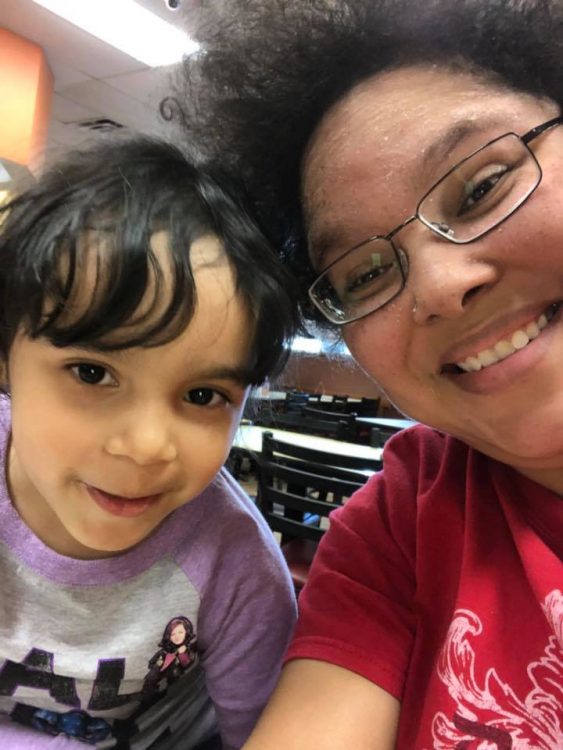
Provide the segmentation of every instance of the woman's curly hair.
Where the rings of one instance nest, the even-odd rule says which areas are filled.
[[[563,102],[563,3],[559,0],[427,0],[421,4],[408,0],[202,0],[185,13],[188,30],[201,44],[202,52],[186,59],[175,103],[187,137],[206,154],[235,169],[245,181],[265,227],[284,255],[297,262],[300,279],[309,283],[300,201],[300,167],[304,150],[323,114],[356,83],[383,70],[416,63],[434,63],[475,72],[505,86]]]

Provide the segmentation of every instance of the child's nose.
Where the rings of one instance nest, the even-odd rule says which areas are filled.
[[[160,410],[140,407],[135,414],[131,415],[120,424],[118,420],[114,423],[116,427],[106,441],[106,452],[113,456],[128,458],[141,466],[172,462],[177,458],[178,452],[170,422]]]

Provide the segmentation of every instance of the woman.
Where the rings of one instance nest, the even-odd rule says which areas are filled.
[[[267,226],[297,266],[306,291],[304,309],[339,328],[354,357],[402,412],[427,425],[403,432],[386,445],[383,471],[334,515],[300,602],[300,620],[279,687],[247,750],[386,750],[563,748],[563,317],[563,133],[560,105],[563,100],[563,12],[559,3],[540,0],[436,0],[419,9],[408,1],[230,2],[228,9],[190,19],[206,53],[185,63],[191,96],[184,99],[184,120],[205,151],[226,153],[246,177]]]

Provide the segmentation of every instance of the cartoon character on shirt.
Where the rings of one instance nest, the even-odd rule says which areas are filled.
[[[159,650],[153,655],[148,664],[149,670],[143,682],[142,694],[145,699],[151,696],[177,680],[196,660],[196,649],[195,644],[196,638],[191,620],[183,616],[177,616],[168,622],[159,645]]]

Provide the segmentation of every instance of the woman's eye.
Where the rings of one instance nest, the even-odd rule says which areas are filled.
[[[465,184],[465,198],[462,202],[458,215],[462,215],[466,211],[474,207],[487,196],[490,192],[494,190],[503,177],[509,170],[507,166],[498,167],[496,171],[482,178],[478,177],[474,180],[467,181]]]
[[[185,396],[185,400],[190,403],[199,406],[216,406],[227,401],[226,397],[213,389],[209,388],[196,388],[188,391]]]
[[[70,367],[70,369],[77,379],[83,383],[90,385],[115,385],[115,380],[114,379],[106,368],[100,365],[85,363],[80,363]]]
[[[348,278],[346,285],[346,295],[352,295],[359,293],[368,294],[379,290],[387,284],[385,278],[395,266],[394,262],[385,265],[369,268],[364,271],[355,273]]]

